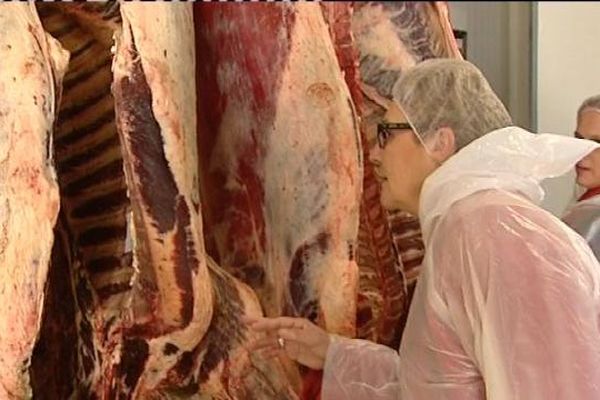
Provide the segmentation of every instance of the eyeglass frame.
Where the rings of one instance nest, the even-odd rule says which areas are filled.
[[[389,131],[393,129],[402,130],[414,130],[412,126],[408,123],[404,122],[400,123],[390,123],[385,122],[377,124],[377,142],[380,149],[383,149],[389,139],[394,133]]]
[[[600,144],[600,140],[598,139],[587,139],[582,136],[576,129],[574,132],[574,137],[577,139],[590,140],[599,144]]]

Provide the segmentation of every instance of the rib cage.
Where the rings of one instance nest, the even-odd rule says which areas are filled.
[[[107,310],[119,308],[119,304],[123,301],[122,294],[130,289],[130,282],[133,271],[131,264],[131,249],[127,247],[127,217],[129,206],[120,145],[115,123],[114,101],[111,91],[112,77],[110,48],[87,31],[77,19],[62,12],[63,5],[58,4],[44,4],[39,7],[44,26],[71,54],[69,68],[64,81],[62,99],[55,134],[55,157],[60,180],[62,207],[72,239],[75,256],[80,259],[97,297]]]

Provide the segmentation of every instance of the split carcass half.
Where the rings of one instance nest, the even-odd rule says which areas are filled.
[[[398,348],[399,342],[408,310],[407,275],[409,285],[414,284],[423,253],[423,249],[417,220],[405,213],[388,214],[381,206],[379,185],[375,178],[372,165],[368,161],[370,148],[375,144],[376,123],[381,120],[390,101],[392,86],[404,71],[423,59],[458,55],[445,3],[383,2],[332,2],[322,4],[324,14],[328,22],[340,64],[360,116],[363,147],[364,171],[357,258],[360,271],[357,317],[357,336]]]
[[[401,273],[387,219],[387,214],[380,203],[379,186],[375,178],[373,166],[369,160],[369,146],[363,146],[362,151],[364,163],[363,170],[363,191],[360,204],[360,218],[357,253],[357,260],[359,268],[359,288],[357,302],[357,336],[397,348],[402,330],[402,318],[406,313],[408,304],[404,279]],[[321,3],[324,15],[328,23],[340,66],[360,116],[364,102],[360,86],[359,53],[351,29],[354,5],[348,2]],[[361,139],[363,144],[368,143],[363,124],[361,126]]]
[[[198,106],[200,167],[205,233],[213,255],[233,273],[255,289],[268,316],[290,315],[307,317],[334,332],[352,336],[355,332],[356,289],[358,274],[355,258],[362,162],[359,131],[351,96],[341,74],[327,26],[318,4],[274,4],[196,4],[197,68]]]
[[[351,20],[351,33],[347,33],[348,17],[347,5],[337,4],[335,34],[344,50],[338,52],[351,72],[346,72],[361,119],[364,159],[368,160],[369,149],[377,143],[375,139],[377,123],[381,121],[391,100],[391,89],[403,72],[422,61],[431,58],[460,57],[449,19],[447,5],[443,2],[355,2]],[[358,336],[398,348],[408,310],[410,299],[418,274],[424,251],[418,220],[404,212],[387,213],[380,205],[380,189],[370,165],[366,162],[365,167],[359,236],[358,261],[360,271],[358,307]],[[351,53],[348,49],[351,40],[358,51],[358,60],[351,62]],[[396,259],[392,260],[390,253],[390,240],[393,244]]]
[[[40,4],[39,11],[44,28],[72,54],[63,84],[63,96],[55,127],[54,145],[62,209],[53,254],[53,262],[42,329],[30,367],[35,398],[61,398],[142,399],[204,396],[216,398],[297,398],[279,362],[248,354],[245,344],[251,338],[240,321],[242,315],[261,315],[260,304],[250,289],[230,276],[205,255],[197,177],[197,160],[194,70],[195,55],[192,10],[189,4],[104,3],[74,4]]]
[[[0,399],[22,399],[32,396],[27,371],[40,325],[45,286],[53,241],[53,229],[59,210],[58,188],[52,161],[52,125],[57,108],[61,82],[67,62],[67,55],[54,40],[44,32],[33,5],[25,3],[0,5],[0,114],[0,230]]]

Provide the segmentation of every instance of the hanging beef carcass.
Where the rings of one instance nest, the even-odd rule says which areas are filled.
[[[351,98],[336,60],[332,42],[319,6],[315,4],[254,4],[245,6],[214,4],[200,4],[195,7],[198,60],[198,106],[201,182],[206,237],[212,244],[212,253],[237,276],[252,286],[258,294],[267,316],[291,315],[304,316],[325,326],[328,330],[350,336],[355,336],[357,267],[354,259],[357,232],[362,163],[358,127]],[[319,386],[313,374],[304,375],[303,398],[310,398]]]
[[[259,303],[251,290],[223,271],[206,256],[203,243],[197,175],[193,19],[190,5],[126,3],[93,3],[76,5],[54,4],[39,5],[44,26],[71,53],[59,115],[56,123],[55,150],[60,187],[62,210],[54,249],[49,301],[44,313],[44,323],[31,368],[35,398],[59,398],[144,399],[204,396],[219,398],[267,398],[292,399],[296,397],[278,361],[267,361],[245,350],[247,340],[253,339],[239,319],[243,315],[262,315]],[[62,337],[58,324],[64,324],[69,335]],[[110,50],[116,37],[114,57]],[[78,349],[64,355],[65,348]],[[63,315],[64,305],[72,312]]]
[[[387,220],[387,215],[380,204],[379,195],[379,186],[374,175],[373,167],[369,160],[369,146],[363,146],[362,151],[364,163],[363,168],[363,191],[360,204],[360,219],[357,254],[357,260],[359,268],[359,289],[357,303],[357,336],[397,348],[402,328],[401,318],[406,314],[408,301],[406,294],[404,278],[400,271],[399,266]],[[321,3],[324,15],[329,24],[330,32],[341,68],[359,114],[363,112],[363,95],[360,89],[359,54],[351,29],[354,5],[348,2]],[[361,139],[363,144],[368,143],[362,123],[361,126]]]
[[[335,34],[342,39],[342,45],[347,48],[351,37],[359,54],[359,70],[345,74],[353,78],[349,83],[362,120],[364,160],[368,160],[368,151],[375,144],[376,125],[383,117],[390,101],[392,87],[403,71],[426,59],[440,57],[460,57],[448,16],[447,4],[440,2],[355,2],[352,17],[352,35],[343,32],[348,23],[348,13],[338,9]],[[358,337],[370,339],[397,348],[408,311],[408,303],[417,278],[424,251],[417,219],[404,212],[385,213],[379,202],[379,187],[370,165],[366,162],[363,185],[364,189],[361,206],[361,223],[359,233],[358,262],[360,270],[360,282],[358,306]],[[339,55],[344,58],[347,69],[351,69],[350,52],[347,50]],[[389,253],[390,232],[397,258],[394,263]],[[335,6],[340,9],[344,8],[343,3]]]
[[[299,66],[287,60],[294,21],[280,10],[266,5],[229,9],[215,5],[201,5],[196,8],[198,47],[207,46],[207,50],[197,54],[212,54],[214,59],[198,62],[198,76],[212,86],[213,97],[206,97],[204,105],[199,104],[200,136],[204,126],[208,134],[201,138],[205,155],[200,158],[205,175],[201,185],[208,203],[205,209],[206,232],[212,243],[212,253],[232,267],[232,272],[257,288],[269,315],[298,314],[298,310],[281,306],[281,297],[285,295],[287,281],[299,285],[293,280],[304,276],[287,274],[293,249],[288,249],[287,262],[273,265],[273,244],[280,247],[290,236],[301,243],[302,232],[296,229],[290,234],[273,238],[272,209],[287,210],[288,216],[275,221],[294,228],[299,225],[292,222],[297,218],[305,218],[303,213],[314,201],[301,199],[299,212],[288,200],[289,186],[283,184],[273,197],[264,191],[265,182],[272,176],[285,180],[298,168],[296,149],[268,147],[267,135],[284,136],[292,144],[299,125],[289,125],[281,132],[274,129],[272,120],[289,109],[280,106],[286,90],[294,89],[295,113],[302,111],[300,103],[309,99],[309,91],[285,86],[288,71],[293,71],[296,83],[313,71],[307,55]],[[386,214],[380,206],[378,188],[370,166],[365,165],[365,192],[361,204],[361,226],[358,244],[359,263],[361,268],[361,286],[358,315],[360,336],[394,346],[398,344],[408,306],[404,278],[395,257]],[[350,18],[352,3],[324,4],[324,12],[339,60],[354,101],[365,109],[360,99],[357,53],[353,48]],[[409,20],[398,26],[406,36],[408,29],[426,34],[435,31],[435,36],[427,36],[422,40],[445,40],[446,31],[437,32],[440,26],[446,26],[443,18],[431,14],[438,9],[431,6],[413,8],[409,5],[401,14]],[[417,260],[423,254],[418,231],[406,231],[410,226],[406,223],[396,228],[397,237],[410,236],[401,243],[405,262],[411,267],[409,257]],[[267,169],[264,162],[271,152],[285,153],[290,163],[274,170]],[[310,172],[310,163],[300,158],[300,166]],[[300,310],[299,314],[314,317],[314,310]],[[309,116],[311,123],[319,122],[320,115]],[[312,36],[326,35],[322,29],[313,31]],[[405,245],[407,241],[417,250],[415,255]],[[283,279],[272,279],[273,273],[282,275]],[[361,109],[370,123],[369,112]],[[314,48],[311,56],[321,55]],[[432,30],[427,24],[437,24]],[[313,190],[311,186],[306,186],[305,191]]]
[[[395,212],[390,215],[381,207],[379,187],[368,159],[370,147],[375,144],[376,123],[382,118],[391,96],[391,88],[404,70],[427,58],[455,56],[456,49],[447,14],[446,5],[442,3],[386,2],[332,2],[322,4],[324,14],[327,18],[339,61],[357,109],[362,119],[361,130],[363,145],[364,173],[361,203],[357,258],[360,272],[357,317],[357,336],[397,348],[408,310],[409,296],[406,286],[413,287],[423,254],[423,247],[417,220],[406,213]]]
[[[52,164],[52,127],[60,92],[60,85],[67,61],[67,54],[44,31],[32,4],[16,3],[0,5],[0,119],[0,225],[0,399],[23,399],[31,396],[27,369],[40,325],[44,291],[53,240],[53,229],[59,209],[59,199],[55,173]]]
[[[45,26],[71,53],[55,134],[55,150],[60,186],[62,210],[61,227],[66,244],[64,261],[69,264],[77,313],[75,321],[79,339],[78,345],[76,381],[73,390],[79,396],[131,396],[163,379],[168,366],[176,362],[176,356],[166,357],[162,354],[168,343],[183,351],[193,349],[194,339],[183,339],[179,331],[192,331],[187,335],[201,337],[206,331],[211,315],[212,297],[206,264],[202,256],[202,244],[195,232],[199,223],[193,209],[192,176],[182,172],[183,166],[193,160],[189,153],[179,154],[195,132],[192,125],[179,115],[171,114],[170,120],[158,112],[173,112],[162,105],[151,104],[151,90],[141,66],[140,60],[155,59],[156,49],[135,50],[128,17],[123,19],[123,30],[118,5],[87,5],[78,7],[56,4],[42,6],[40,13]],[[156,201],[140,194],[153,183],[172,190]],[[111,90],[113,82],[111,46],[114,33],[119,37],[114,78],[117,112]],[[171,83],[154,90],[178,104],[177,86]],[[180,70],[168,58],[161,64],[170,78]],[[157,23],[175,25],[164,13],[157,16]],[[137,139],[145,143],[133,150],[127,146]],[[172,50],[180,54],[187,50],[184,42]],[[184,165],[167,165],[168,158],[176,158]],[[145,158],[144,150],[153,151],[152,159]],[[127,64],[128,57],[135,57],[139,61]],[[178,129],[172,128],[172,119],[177,119]],[[122,86],[128,86],[128,94],[122,95]],[[43,331],[40,343],[50,345],[45,339]],[[164,154],[163,147],[171,149],[171,154]],[[42,371],[33,374],[44,380]],[[40,396],[47,392],[40,386]]]
[[[3,377],[2,385],[15,396],[29,391],[25,371],[38,328],[43,283],[53,237],[49,230],[56,216],[57,198],[52,206],[51,150],[54,146],[62,208],[56,230],[42,326],[30,369],[35,398],[169,398],[173,397],[246,398],[296,398],[293,368],[285,374],[279,361],[267,361],[245,351],[245,343],[252,338],[238,319],[242,314],[261,315],[261,306],[252,290],[228,274],[204,253],[200,212],[205,212],[210,248],[227,268],[257,289],[263,306],[271,315],[294,314],[310,317],[340,333],[353,336],[356,307],[356,247],[361,265],[361,298],[359,335],[386,343],[398,336],[395,322],[403,312],[402,277],[397,275],[381,210],[367,206],[379,200],[373,191],[362,199],[358,247],[356,241],[363,155],[350,94],[365,116],[357,85],[356,62],[344,62],[343,51],[350,46],[348,3],[329,19],[331,36],[319,7],[307,4],[248,5],[232,11],[232,5],[196,5],[196,46],[192,26],[191,5],[84,3],[38,5],[43,25],[71,53],[53,143],[48,133],[38,134],[38,144],[48,143],[47,150],[32,161],[44,166],[46,186],[37,184],[36,212],[45,211],[39,204],[48,204],[53,213],[40,214],[21,227],[48,227],[45,241],[36,241],[46,255],[33,259],[37,275],[21,268],[17,273],[36,278],[38,293],[28,313],[26,338],[15,336],[4,362],[22,366]],[[53,87],[52,100],[60,91],[60,77],[66,63],[64,53],[44,35],[32,5],[21,5],[23,11],[2,13],[1,27],[19,26],[26,43],[37,42],[44,65],[54,81],[19,87],[24,97],[44,86]],[[50,132],[53,118],[47,102],[36,103],[31,115],[43,115]],[[196,148],[201,154],[202,206],[198,192]],[[196,147],[195,92],[199,93],[199,143]],[[195,47],[197,52],[198,88],[193,83]],[[15,240],[11,246],[26,244],[30,256],[37,247]],[[30,175],[15,174],[17,185]],[[346,72],[347,90],[340,67]]]
[[[358,207],[361,184],[361,161],[358,127],[350,95],[340,72],[328,31],[318,4],[251,4],[241,7],[234,4],[196,4],[197,68],[198,99],[201,187],[205,217],[205,233],[213,243],[213,254],[236,275],[252,286],[257,292],[268,316],[299,315],[317,321],[332,332],[354,335],[357,270],[354,258],[358,221]]]
[[[426,59],[440,57],[460,57],[448,18],[447,7],[443,2],[366,2],[356,4],[352,27],[360,53],[360,70],[363,93],[365,97],[363,116],[369,146],[373,144],[377,121],[384,114],[395,82],[405,70]],[[402,259],[408,283],[414,283],[422,257],[422,246],[417,220],[404,213],[395,213],[390,216],[390,223],[395,242]]]

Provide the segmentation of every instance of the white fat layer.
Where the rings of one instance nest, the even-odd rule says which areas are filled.
[[[264,190],[263,216],[265,223],[266,246],[262,255],[260,227],[256,226],[233,242],[226,240],[228,233],[237,229],[234,220],[253,221],[245,205],[233,204],[226,210],[224,221],[213,228],[222,255],[237,254],[238,250],[253,248],[258,249],[258,261],[265,269],[267,285],[260,295],[267,315],[280,316],[287,305],[292,303],[289,293],[289,270],[295,251],[324,232],[333,239],[324,255],[315,247],[307,254],[304,283],[307,297],[320,302],[328,328],[345,333],[352,332],[354,323],[357,270],[355,263],[349,261],[350,248],[355,246],[358,228],[358,212],[362,180],[360,139],[350,95],[339,67],[327,27],[318,4],[297,4],[287,10],[294,13],[294,24],[278,30],[272,43],[279,48],[272,52],[285,56],[285,64],[272,71],[278,61],[257,55],[252,61],[272,79],[278,79],[275,110],[254,109],[252,102],[238,93],[252,93],[253,89],[244,69],[236,60],[219,62],[217,80],[220,92],[228,94],[210,164],[211,171],[225,171],[224,189],[245,198],[244,193],[253,182],[247,183],[238,175],[243,161],[256,171]],[[229,30],[227,21],[216,22],[215,30]]]
[[[289,57],[282,75],[272,134],[268,135],[264,174],[268,277],[271,282],[289,282],[289,270],[295,250],[315,240],[322,232],[331,236],[328,250],[323,254],[316,245],[306,256],[307,264],[305,268],[307,297],[319,300],[328,329],[334,332],[351,333],[354,327],[357,268],[354,262],[349,261],[349,251],[356,241],[358,231],[359,207],[362,179],[359,132],[349,92],[341,74],[330,37],[319,6],[315,4],[298,4]],[[276,293],[275,300],[279,302],[290,301],[281,285],[273,285],[281,293]],[[281,310],[282,303],[276,306]]]
[[[392,21],[393,16],[389,9],[380,4],[366,4],[353,14],[352,24],[352,28],[356,41],[357,46],[360,50],[361,55],[373,55],[383,60],[382,69],[391,70],[405,70],[415,65],[417,61],[402,42],[398,33],[398,29]]]

